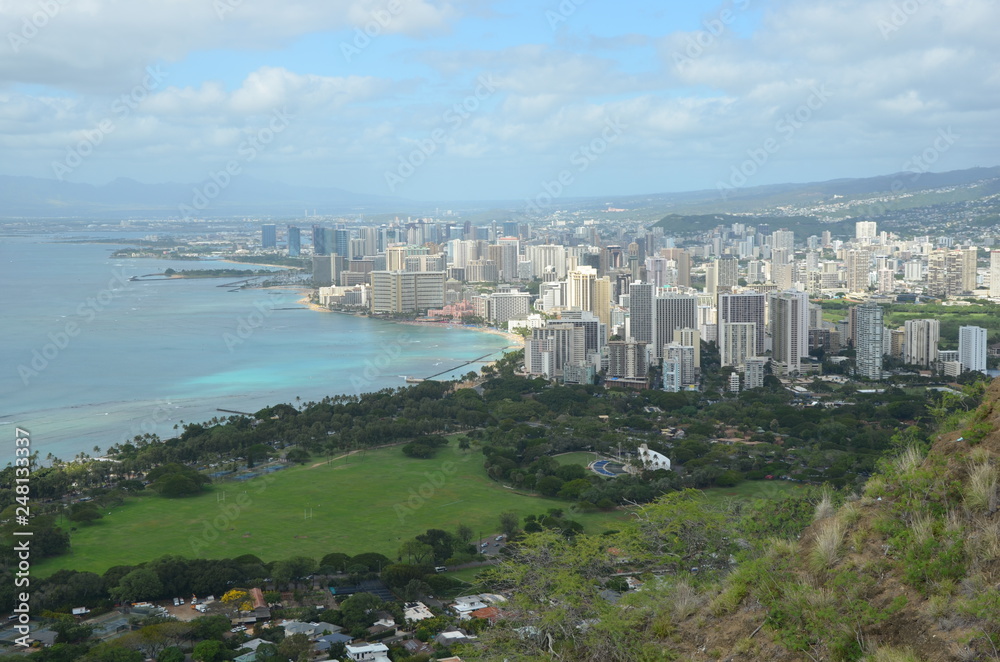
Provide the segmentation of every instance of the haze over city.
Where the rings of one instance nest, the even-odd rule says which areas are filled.
[[[236,176],[416,200],[529,199],[564,174],[562,196],[650,193],[765,184],[995,165],[999,46],[993,33],[998,6],[987,0],[812,3],[805,0],[613,4],[588,0],[533,2],[390,0],[256,2],[248,0],[106,3],[14,0],[0,14],[7,53],[0,61],[0,173],[99,184],[124,176],[147,183],[204,181],[235,163]]]

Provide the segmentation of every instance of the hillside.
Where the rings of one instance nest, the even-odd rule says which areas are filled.
[[[485,658],[604,660],[765,660],[773,662],[808,660],[896,662],[1000,660],[1000,493],[1000,380],[993,380],[977,409],[945,412],[943,428],[927,449],[898,438],[899,453],[883,461],[861,494],[825,495],[804,512],[810,522],[797,536],[781,526],[795,519],[788,504],[740,514],[722,510],[700,512],[684,499],[664,500],[641,511],[634,526],[612,539],[562,542],[542,534],[526,539],[518,555],[504,565],[492,579],[498,587],[543,584],[543,590],[516,589],[509,613],[511,629],[490,632]],[[603,589],[625,590],[616,576],[623,567],[645,585],[609,602]],[[522,656],[508,657],[519,625],[539,632]],[[543,574],[548,562],[562,577]]]

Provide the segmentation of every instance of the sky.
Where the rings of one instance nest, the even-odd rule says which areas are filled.
[[[671,192],[998,165],[1000,105],[1000,0],[759,0],[613,3],[597,0],[0,0],[0,173],[100,184],[125,176],[145,183],[222,181],[239,176],[420,200],[532,200],[545,193],[576,197]]]

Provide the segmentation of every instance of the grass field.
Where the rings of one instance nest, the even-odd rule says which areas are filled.
[[[498,532],[498,513],[510,510],[522,516],[542,513],[551,507],[568,508],[568,502],[520,494],[499,485],[486,476],[481,453],[458,450],[454,441],[431,460],[408,459],[398,447],[355,455],[323,464],[296,466],[253,481],[214,484],[208,493],[194,498],[169,500],[150,495],[131,499],[94,524],[72,532],[70,554],[35,563],[32,570],[41,577],[63,568],[101,572],[114,565],[138,563],[169,554],[192,558],[230,558],[249,553],[268,561],[302,555],[319,558],[333,551],[352,555],[373,550],[395,559],[400,544],[431,527],[454,531],[460,522],[471,526],[477,535],[490,535]],[[622,512],[568,513],[591,533],[604,531],[626,516]]]
[[[762,481],[744,481],[734,487],[726,488],[710,488],[702,491],[708,502],[719,503],[729,499],[735,499],[744,500],[760,498],[778,498],[788,495],[802,494],[809,486],[802,483],[780,480]]]

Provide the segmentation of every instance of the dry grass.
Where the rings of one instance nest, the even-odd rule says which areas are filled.
[[[673,618],[678,622],[686,619],[697,611],[704,601],[703,597],[691,586],[687,582],[681,581],[674,586],[671,592],[671,606]]]
[[[974,464],[969,471],[969,477],[965,484],[964,499],[966,507],[971,511],[995,511],[997,506],[997,496],[998,478],[996,468],[987,461]]]
[[[910,526],[914,540],[917,545],[921,545],[934,537],[934,520],[932,516],[926,513],[922,513],[914,517]]]
[[[837,514],[838,518],[845,528],[849,528],[859,520],[862,514],[862,511],[857,502],[848,502],[841,507]]]
[[[839,557],[840,547],[843,539],[844,531],[840,522],[834,518],[825,521],[818,529],[814,537],[814,545],[809,556],[809,567],[816,573],[822,572],[835,566]]]
[[[833,516],[836,512],[833,503],[831,493],[826,488],[823,491],[821,500],[816,504],[814,515],[814,522],[822,520]]]
[[[900,476],[907,474],[920,465],[923,459],[921,452],[916,446],[909,446],[898,456],[894,460],[893,464],[896,471]]]
[[[874,653],[866,658],[866,662],[922,662],[921,658],[919,657],[909,649],[887,648],[880,648]]]

